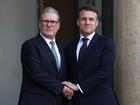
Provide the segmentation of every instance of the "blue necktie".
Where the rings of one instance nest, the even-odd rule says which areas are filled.
[[[81,62],[84,56],[86,48],[87,48],[87,44],[88,38],[82,38],[83,44],[80,49],[79,53],[78,62]]]

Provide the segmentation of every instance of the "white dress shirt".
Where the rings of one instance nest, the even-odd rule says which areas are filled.
[[[78,43],[76,52],[77,60],[78,60],[79,53],[80,49],[83,44],[82,38],[83,38],[85,37],[81,34],[80,33],[80,38]],[[91,34],[87,37],[85,38],[88,38],[87,45],[88,46],[95,33],[95,32]]]
[[[48,45],[51,50],[51,46],[50,42],[53,41],[55,42],[55,45],[54,46],[57,54],[59,65],[60,68],[61,66],[61,55],[60,55],[58,47],[56,43],[55,38],[52,40],[51,40],[46,37],[44,37],[40,32],[40,34],[45,41]]]

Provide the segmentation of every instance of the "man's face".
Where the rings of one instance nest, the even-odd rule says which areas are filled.
[[[82,10],[79,15],[79,19],[77,21],[77,25],[79,26],[81,34],[83,34],[85,37],[89,35],[94,32],[96,28],[98,25],[98,21],[97,14],[96,13],[92,11]]]
[[[50,39],[54,39],[57,32],[58,32],[60,25],[60,23],[58,15],[54,13],[50,13],[48,12],[44,14],[41,16],[41,18],[39,24],[40,32],[46,37]]]

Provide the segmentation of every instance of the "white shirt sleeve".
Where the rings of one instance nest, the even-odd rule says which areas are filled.
[[[79,84],[77,84],[77,86],[81,93],[84,94],[83,90],[80,88]]]

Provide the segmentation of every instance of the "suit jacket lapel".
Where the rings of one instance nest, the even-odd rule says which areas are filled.
[[[50,59],[52,63],[56,69],[56,71],[58,71],[57,68],[55,59],[52,52],[49,47],[47,43],[45,41],[41,36],[42,35],[38,35],[37,37],[37,41],[38,40],[40,45],[42,48],[42,50],[47,54],[45,55],[49,57],[49,61]]]
[[[94,49],[97,44],[96,45],[97,41],[97,38],[98,36],[95,32],[95,34],[91,40],[88,46],[86,52],[85,50],[85,55],[82,62],[78,65],[81,65],[79,66],[84,65],[85,61],[88,61],[85,59],[89,59],[88,55],[91,53],[93,53]]]
[[[60,55],[61,59],[61,64],[59,74],[61,71],[62,73],[65,68],[64,65],[65,67],[64,55],[62,47],[56,42],[57,44]]]
[[[73,51],[71,52],[72,54],[76,65],[78,62],[76,52],[77,51],[77,47],[79,40],[79,39],[78,37],[73,45],[73,48],[71,50]]]
[[[90,53],[90,50],[93,50],[93,46],[94,47],[98,44],[96,44],[98,40],[97,41],[98,35],[96,33],[95,34],[91,40],[89,46],[88,45],[88,49],[87,53]]]

